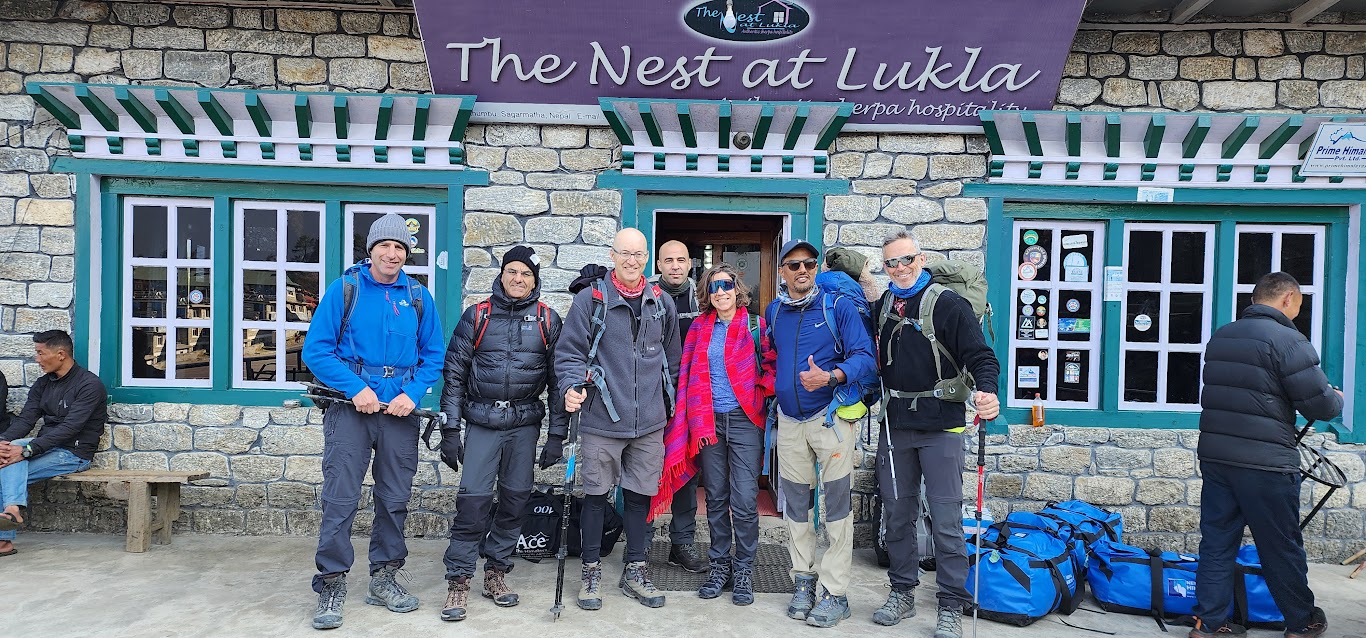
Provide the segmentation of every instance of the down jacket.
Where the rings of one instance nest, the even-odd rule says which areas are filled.
[[[1296,446],[1296,411],[1313,420],[1330,420],[1340,415],[1344,400],[1332,387],[1319,365],[1320,359],[1310,343],[1280,310],[1256,303],[1245,310],[1239,320],[1219,328],[1206,346],[1198,454],[1201,460],[1254,469],[1288,473],[1299,472],[1300,459]]]
[[[554,351],[562,329],[561,317],[549,307],[538,313],[540,281],[527,298],[514,300],[506,294],[499,279],[495,279],[487,325],[476,349],[477,304],[466,307],[446,350],[441,408],[448,416],[449,427],[457,427],[461,419],[486,428],[504,430],[520,427],[539,427],[547,412],[540,394],[548,389],[551,416],[549,434],[563,437],[567,433],[568,417],[563,408],[563,391],[559,389],[554,366]]]

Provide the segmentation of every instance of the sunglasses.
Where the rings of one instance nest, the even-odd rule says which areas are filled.
[[[708,287],[709,294],[715,294],[724,291],[733,291],[736,287],[734,280],[712,280]]]
[[[796,260],[789,260],[782,263],[789,271],[796,272],[804,268],[807,270],[814,270],[817,266],[818,260],[814,258],[806,258],[808,259]]]
[[[913,263],[922,253],[916,253],[883,260],[884,266],[888,269],[895,268],[901,266],[907,266]]]

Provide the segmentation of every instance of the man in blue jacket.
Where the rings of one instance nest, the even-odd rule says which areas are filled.
[[[346,576],[353,562],[352,525],[361,497],[362,482],[373,452],[374,513],[369,554],[371,580],[365,602],[402,613],[415,610],[420,602],[394,579],[408,555],[403,533],[418,457],[419,422],[410,412],[441,377],[444,351],[440,323],[431,293],[401,271],[409,255],[409,233],[403,218],[391,212],[372,223],[366,244],[370,257],[347,269],[342,277],[330,284],[315,313],[303,349],[303,359],[318,381],[345,394],[354,405],[338,404],[326,410],[323,421],[325,444],[323,459],[322,516],[313,588],[320,595],[312,626],[323,630],[341,626]]]
[[[836,388],[850,380],[861,379],[876,370],[874,346],[856,306],[846,298],[833,298],[834,332],[826,324],[824,292],[815,284],[819,264],[817,248],[804,240],[790,240],[780,251],[780,274],[783,280],[777,297],[766,310],[776,357],[776,395],[778,406],[777,448],[779,473],[784,500],[784,519],[791,538],[789,547],[796,590],[787,611],[788,616],[818,627],[831,627],[850,615],[846,594],[851,576],[853,524],[850,503],[850,482],[856,436],[854,422],[835,417],[828,427],[825,418]],[[826,503],[826,530],[831,545],[817,563],[817,539],[811,518],[815,515],[812,496],[818,483]],[[815,587],[818,579],[824,590],[817,604]]]
[[[1252,303],[1238,320],[1217,329],[1205,348],[1198,453],[1203,481],[1200,510],[1200,560],[1196,576],[1196,624],[1189,637],[1198,638],[1245,634],[1245,628],[1226,620],[1234,596],[1235,562],[1245,526],[1251,529],[1271,595],[1286,619],[1286,638],[1312,638],[1325,634],[1327,622],[1308,585],[1306,556],[1298,523],[1301,491],[1300,456],[1297,447],[1296,412],[1316,421],[1336,418],[1343,409],[1343,393],[1330,385],[1311,342],[1294,326],[1303,298],[1298,281],[1288,273],[1276,272],[1263,276],[1253,288]]]

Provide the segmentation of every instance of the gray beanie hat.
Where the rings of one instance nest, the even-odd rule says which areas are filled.
[[[378,242],[392,240],[398,242],[405,248],[405,252],[411,253],[411,248],[409,242],[410,234],[407,228],[405,220],[399,215],[395,213],[389,213],[376,220],[371,226],[367,237],[366,250],[368,254]]]

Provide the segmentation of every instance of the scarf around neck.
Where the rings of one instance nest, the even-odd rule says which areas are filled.
[[[677,297],[683,294],[688,301],[688,309],[678,308],[679,312],[695,312],[698,310],[697,306],[696,289],[695,282],[690,278],[685,278],[684,282],[677,286],[673,286],[667,283],[661,275],[656,282],[665,293],[672,297]]]
[[[896,297],[902,299],[909,299],[924,290],[931,282],[931,276],[928,271],[922,269],[921,273],[912,286],[908,289],[899,288],[894,282],[889,282],[889,291]]]
[[[798,299],[792,298],[789,292],[788,286],[785,282],[780,284],[777,297],[784,305],[795,308],[801,308],[806,306],[816,299],[820,287],[813,285],[812,289],[805,297]]]
[[[646,281],[642,276],[635,286],[628,287],[617,278],[614,269],[610,274],[610,279],[612,284],[623,297],[628,298],[637,298],[641,296],[644,290]]]

